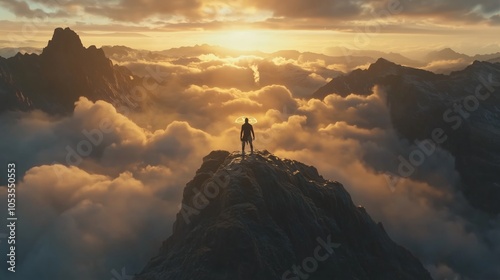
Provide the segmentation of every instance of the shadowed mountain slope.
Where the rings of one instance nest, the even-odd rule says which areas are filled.
[[[376,224],[362,207],[354,205],[349,194],[340,183],[326,180],[320,176],[315,168],[296,161],[281,159],[265,151],[244,159],[238,154],[225,151],[214,151],[204,158],[203,163],[193,179],[185,186],[182,209],[177,215],[172,235],[162,244],[158,257],[153,257],[136,279],[146,280],[163,279],[335,279],[432,279],[418,260],[410,252],[393,242],[384,230],[382,224]]]
[[[56,114],[64,114],[71,113],[74,108],[74,104],[80,96],[84,96],[93,101],[102,100],[115,104],[130,103],[131,92],[134,87],[140,84],[140,80],[124,67],[114,65],[105,55],[102,49],[92,46],[85,48],[77,34],[69,28],[57,28],[48,44],[43,50],[41,54],[18,54],[7,59],[0,57],[0,96],[3,101],[0,105],[0,112],[8,110],[20,110],[24,111],[36,109],[40,109],[46,112]]]
[[[498,143],[500,143],[500,63],[493,63],[476,61],[463,70],[454,72],[449,75],[437,74],[422,70],[401,66],[384,59],[380,59],[366,70],[355,70],[347,75],[335,78],[313,94],[313,98],[322,99],[331,93],[345,97],[351,93],[365,95],[371,94],[373,87],[377,85],[386,92],[392,122],[395,129],[405,138],[412,142],[432,139],[437,128],[446,139],[443,143],[435,143],[449,151],[455,158],[455,168],[460,173],[462,180],[460,187],[473,206],[493,214],[500,214],[500,172],[500,149]]]

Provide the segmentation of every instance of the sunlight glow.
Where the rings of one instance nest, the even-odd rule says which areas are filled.
[[[257,123],[257,119],[255,117],[251,117],[242,116],[238,117],[235,121],[235,123],[241,124],[245,123],[245,118],[248,118],[249,119],[249,123],[252,124],[253,124]]]
[[[230,48],[242,50],[255,50],[262,49],[262,46],[267,46],[273,42],[274,42],[273,36],[271,36],[270,32],[262,30],[232,30],[219,32],[213,34],[213,41],[219,45],[224,46]]]

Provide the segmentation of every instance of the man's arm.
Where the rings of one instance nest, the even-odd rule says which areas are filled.
[[[243,131],[244,133],[243,126],[244,125],[242,125],[240,133],[240,140],[242,140],[243,136]]]
[[[255,136],[253,128],[253,126],[251,126],[251,133],[253,137],[254,141],[255,140]]]

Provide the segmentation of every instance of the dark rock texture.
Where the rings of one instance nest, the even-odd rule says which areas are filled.
[[[411,141],[431,139],[435,129],[442,129],[447,138],[441,145],[455,157],[455,167],[462,179],[460,187],[472,205],[477,208],[493,214],[500,214],[500,171],[500,115],[500,63],[493,63],[476,61],[463,70],[444,75],[398,65],[384,59],[380,59],[366,70],[356,70],[347,75],[334,79],[313,94],[314,98],[322,99],[329,94],[337,94],[344,97],[352,93],[370,95],[375,85],[381,86],[387,94],[387,99],[394,128],[405,138]]]
[[[265,151],[242,160],[240,155],[223,151],[214,151],[204,158],[203,164],[194,177],[185,187],[182,210],[178,213],[172,235],[162,245],[158,256],[153,257],[136,279],[144,280],[163,279],[225,279],[229,280],[248,279],[431,279],[430,275],[411,253],[391,240],[380,223],[376,224],[362,207],[355,206],[347,192],[340,183],[323,179],[314,167],[286,159],[281,159]],[[302,278],[293,273],[293,266],[301,267],[297,271]],[[325,243],[332,245],[326,250]]]
[[[85,48],[77,34],[69,28],[56,28],[53,36],[40,55],[34,54],[18,54],[7,59],[0,57],[0,98],[4,101],[0,103],[0,112],[8,110],[20,110],[25,111],[35,109],[40,109],[51,114],[65,114],[73,111],[75,101],[84,96],[93,101],[103,100],[116,104],[126,103],[134,87],[140,84],[140,80],[133,76],[131,72],[124,67],[114,66],[101,49],[92,46]]]

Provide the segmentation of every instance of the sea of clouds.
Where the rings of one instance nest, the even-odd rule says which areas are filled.
[[[399,155],[407,156],[416,146],[399,136],[392,126],[383,88],[374,87],[371,95],[364,96],[353,93],[345,98],[332,94],[321,100],[305,98],[331,78],[335,67],[320,60],[313,61],[285,58],[266,59],[256,56],[223,57],[212,54],[180,59],[139,59],[132,57],[119,61],[138,75],[147,75],[154,69],[159,84],[151,95],[141,99],[139,109],[123,111],[104,101],[91,101],[82,96],[76,104],[73,114],[66,116],[51,116],[39,111],[27,112],[8,112],[0,115],[0,130],[3,136],[0,142],[0,163],[16,162],[19,179],[17,185],[18,225],[17,229],[18,267],[15,275],[0,270],[1,279],[113,279],[124,267],[128,274],[138,273],[169,235],[181,203],[183,188],[194,175],[205,155],[216,149],[234,151],[240,149],[238,116],[253,116],[259,121],[254,125],[256,136],[255,149],[266,149],[280,157],[294,159],[316,167],[325,178],[341,182],[352,196],[354,203],[364,206],[375,221],[381,221],[390,237],[416,255],[436,279],[495,279],[500,277],[500,220],[470,207],[458,188],[460,180],[454,166],[454,158],[446,151],[438,148],[410,178],[389,177],[397,170]],[[0,188],[0,200],[3,206],[7,196],[6,188]],[[0,212],[0,220],[5,221],[6,210]],[[0,262],[5,264],[7,256],[1,255]]]

